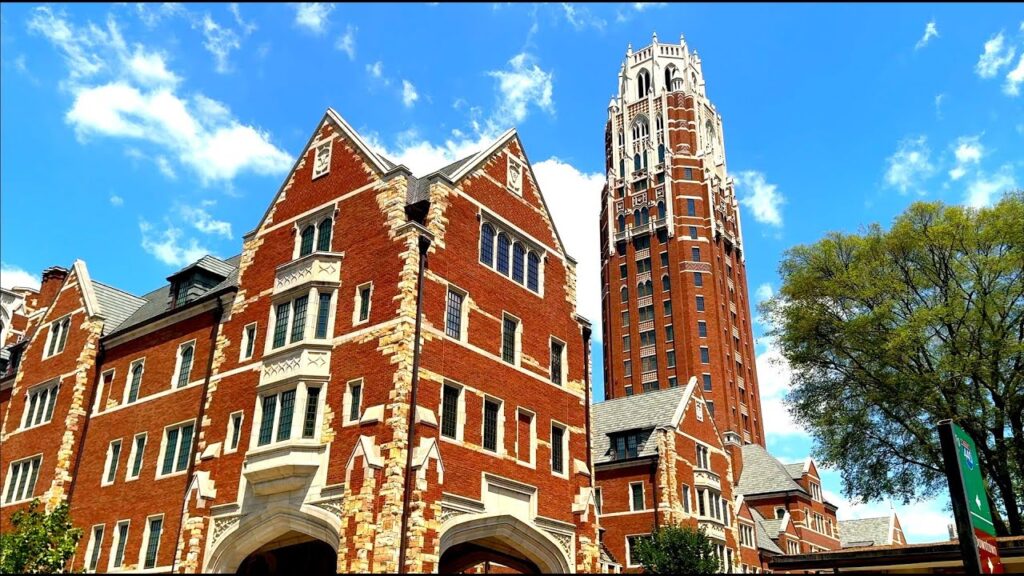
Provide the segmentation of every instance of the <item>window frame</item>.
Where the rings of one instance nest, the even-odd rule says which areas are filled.
[[[626,555],[626,568],[632,568],[643,567],[639,564],[634,564],[631,552],[633,545],[630,539],[648,538],[651,536],[649,532],[644,534],[630,534],[624,536]]]
[[[468,292],[454,285],[449,283],[445,295],[445,313],[444,332],[447,337],[455,339],[462,342],[466,342],[468,338],[469,306],[467,306]],[[451,293],[461,297],[458,314],[459,318],[458,332],[458,336],[452,336],[448,330],[448,324],[450,312],[451,298]]]
[[[245,361],[253,358],[256,350],[256,340],[258,333],[258,322],[252,322],[243,326],[241,342],[239,361]]]
[[[170,389],[174,390],[189,386],[191,373],[195,365],[195,360],[197,345],[197,339],[194,338],[178,345],[176,356],[175,368],[171,378]],[[180,373],[183,361],[184,350],[192,348],[192,357],[190,361],[189,369],[186,375],[186,380],[183,385],[180,381]]]
[[[105,535],[105,524],[96,524],[91,526],[89,533],[90,537],[85,553],[84,569],[86,573],[95,573],[99,565],[99,560],[102,553],[102,542]],[[99,538],[96,537],[96,529],[99,528]],[[93,560],[95,554],[95,564],[91,565]]]
[[[49,323],[49,328],[47,337],[43,351],[42,359],[45,360],[61,354],[66,348],[67,336],[70,329],[70,320],[73,313],[69,313],[58,318]],[[58,344],[58,348],[51,352],[50,351],[54,344]]]
[[[356,286],[355,290],[353,314],[352,321],[352,325],[355,326],[369,323],[370,317],[372,313],[372,302],[374,283],[371,281]],[[366,317],[362,319],[362,302],[361,295],[364,288],[368,288],[366,299]]]
[[[497,397],[486,394],[482,398],[481,409],[481,448],[486,452],[497,455],[504,455],[505,451],[504,446],[504,429],[505,425],[504,410],[504,401]],[[494,449],[486,447],[487,409],[488,403],[497,404],[497,409],[495,421],[495,445]]]
[[[43,453],[40,452],[31,456],[12,461],[8,464],[8,468],[2,494],[3,499],[0,501],[0,505],[5,506],[18,504],[32,500],[38,480],[38,472],[42,469]],[[27,477],[28,481],[24,484],[24,488],[20,490],[18,485],[20,477],[14,472],[14,467],[27,463],[28,465]],[[39,460],[34,477],[31,471],[31,463],[37,459]],[[27,495],[23,494],[27,491]]]
[[[320,241],[321,223],[326,219],[331,219],[331,228],[330,233],[332,242],[335,235],[335,221],[338,211],[334,203],[326,207],[306,216],[296,220],[292,223],[294,240],[292,258],[293,261],[298,259],[307,257],[319,253],[321,254],[333,252],[327,251],[319,250]],[[312,249],[310,253],[305,255],[301,254],[302,232],[309,226],[313,227]]]
[[[523,328],[521,319],[503,310],[502,317],[502,325],[500,346],[498,355],[502,362],[518,367],[521,365],[522,347],[521,340]],[[505,351],[506,337],[505,333],[507,320],[513,320],[516,325],[513,336],[512,362],[505,359]]]
[[[549,381],[554,384],[561,387],[565,387],[568,381],[568,367],[567,363],[568,359],[567,344],[563,341],[553,336],[549,336]],[[561,349],[558,356],[559,366],[559,378],[557,382],[553,377],[553,364],[555,357],[553,347],[556,344],[560,345]]]
[[[193,418],[170,424],[163,427],[163,432],[161,435],[161,441],[160,450],[156,461],[155,480],[159,480],[184,474],[188,472],[188,463],[191,458],[187,459],[184,468],[176,471],[177,463],[181,456],[179,451],[183,444],[181,430],[191,424],[192,430],[188,448],[190,452],[197,441],[196,420]],[[169,432],[173,429],[178,429],[179,432],[176,437],[174,450],[172,460],[172,466],[171,471],[165,474],[162,472],[163,468],[163,463],[166,458],[166,451],[168,448],[168,438]]]
[[[144,532],[140,548],[140,552],[137,569],[140,565],[142,570],[151,570],[158,567],[159,553],[160,545],[165,527],[164,514],[160,513],[146,517]],[[158,518],[161,522],[159,535],[157,536],[156,549],[153,556],[153,566],[146,566],[147,553],[151,536],[152,521]]]
[[[103,470],[103,474],[101,478],[101,486],[109,486],[116,482],[117,469],[119,465],[120,457],[123,450],[123,437],[119,437],[108,442],[108,448],[105,454],[105,461]]]
[[[465,385],[445,379],[442,383],[440,389],[438,411],[438,422],[439,438],[445,441],[461,444],[464,440],[464,431],[466,419],[465,395]],[[455,390],[457,394],[455,405],[455,437],[447,436],[444,431],[444,392],[447,387]]]
[[[244,419],[245,411],[240,409],[229,414],[227,422],[227,429],[225,437],[224,450],[224,454],[236,453],[241,443],[242,431],[245,423]],[[236,434],[233,424],[237,416],[239,420],[239,423]],[[232,439],[235,445],[232,448]]]
[[[127,482],[135,480],[141,477],[142,469],[145,461],[144,458],[145,450],[148,444],[148,432],[140,432],[132,436],[132,443],[127,462],[124,481]],[[136,460],[139,460],[139,472],[136,474],[132,474]],[[138,448],[138,440],[141,437],[143,441],[141,452]]]
[[[137,403],[142,397],[142,386],[145,376],[145,372],[146,356],[131,361],[127,371],[125,385],[122,398],[122,405],[125,405]],[[141,366],[142,370],[139,377],[139,388],[135,400],[130,400],[133,375],[136,366]]]
[[[114,523],[114,532],[111,541],[110,553],[108,559],[108,565],[107,572],[119,571],[123,571],[127,539],[130,534],[131,519],[127,519],[119,520]],[[122,544],[122,537],[120,528],[123,524],[125,527],[123,538],[126,541]],[[118,558],[118,549],[120,549],[120,558]]]
[[[629,510],[632,512],[639,512],[646,511],[646,489],[643,481],[634,481],[628,483],[628,493],[627,493],[629,504]],[[640,496],[642,508],[637,509],[635,506],[635,496],[636,496],[634,488],[636,486],[640,486]]]
[[[365,396],[365,383],[363,378],[355,378],[347,381],[345,391],[343,397],[343,403],[342,407],[343,411],[343,427],[358,425],[361,419],[363,412],[363,400]],[[359,386],[359,397],[355,407],[360,418],[352,419],[351,416],[353,405],[353,387]]]
[[[552,419],[549,431],[549,448],[550,452],[549,465],[552,475],[562,478],[568,478],[570,461],[569,456],[569,442],[570,432],[567,424]],[[561,452],[561,456],[563,471],[558,473],[553,466],[554,460],[554,431],[556,427],[562,430]]]
[[[57,377],[31,387],[25,390],[25,400],[21,420],[21,425],[18,430],[26,430],[46,425],[50,423],[56,410],[56,402],[61,386],[61,379]],[[32,400],[40,401],[38,403]]]

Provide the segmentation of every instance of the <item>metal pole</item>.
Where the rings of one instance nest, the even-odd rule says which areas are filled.
[[[418,239],[419,259],[417,286],[416,313],[415,325],[412,375],[407,433],[407,456],[404,475],[403,496],[398,573],[407,574],[406,557],[408,542],[407,534],[409,510],[412,486],[414,480],[411,476],[415,430],[415,420],[417,404],[417,395],[420,348],[422,296],[424,272],[426,266],[427,252],[431,243],[431,238],[421,234]]]

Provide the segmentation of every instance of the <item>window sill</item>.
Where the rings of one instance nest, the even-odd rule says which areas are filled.
[[[184,470],[178,471],[165,474],[158,474],[154,477],[157,481],[173,477],[181,476],[187,474],[187,468]]]
[[[0,508],[5,507],[28,503],[37,498],[37,497],[33,496],[25,499],[8,502],[1,505],[0,504]]]

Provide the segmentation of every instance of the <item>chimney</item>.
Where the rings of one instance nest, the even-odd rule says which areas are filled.
[[[737,484],[741,476],[743,467],[742,444],[740,435],[737,432],[729,430],[723,434],[723,442],[731,460],[734,480]]]
[[[52,304],[69,273],[67,269],[57,266],[52,266],[42,271],[42,280],[38,295],[34,297],[35,301],[31,307],[34,309],[38,309],[42,307],[48,307]]]

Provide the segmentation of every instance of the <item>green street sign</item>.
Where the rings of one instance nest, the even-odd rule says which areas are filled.
[[[962,428],[955,424],[952,424],[960,471],[963,480],[969,514],[972,527],[993,536],[997,535],[995,529],[982,475],[980,469],[977,450],[973,441]]]

